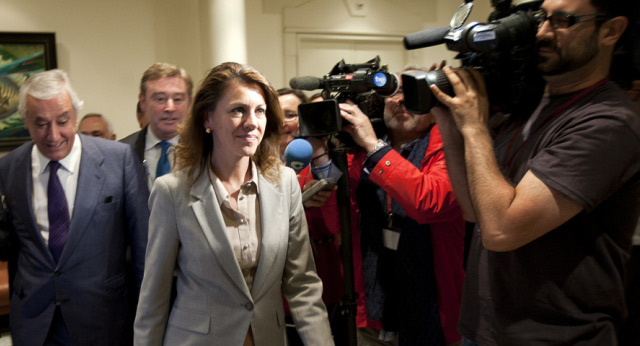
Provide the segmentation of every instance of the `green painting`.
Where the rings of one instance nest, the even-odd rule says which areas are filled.
[[[55,57],[50,56],[55,53],[55,41],[53,34],[37,33],[0,33],[0,150],[9,150],[28,140],[29,135],[20,116],[17,111],[19,100],[19,91],[20,87],[30,75],[48,69],[55,68]]]

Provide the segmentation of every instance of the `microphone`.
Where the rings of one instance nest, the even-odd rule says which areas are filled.
[[[289,143],[285,150],[284,155],[286,166],[295,169],[296,174],[303,170],[311,161],[313,150],[311,144],[307,140],[303,139],[295,139]]]
[[[421,31],[412,33],[405,36],[403,40],[404,45],[407,50],[429,47],[445,43],[444,39],[446,35],[450,29],[449,27],[440,27]]]
[[[313,90],[320,89],[324,88],[324,81],[323,79],[311,76],[304,76],[302,77],[295,77],[291,78],[290,83],[290,87],[294,89],[307,90]]]

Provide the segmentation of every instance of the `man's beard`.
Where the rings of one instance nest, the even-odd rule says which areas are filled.
[[[407,111],[405,107],[403,102],[391,107],[385,107],[384,113],[383,117],[386,128],[395,128],[403,124],[413,121],[413,115]],[[402,116],[402,120],[398,119],[398,116]],[[408,114],[409,115],[406,119],[405,116]]]
[[[553,57],[542,56],[538,55],[538,68],[541,73],[546,76],[553,76],[558,75],[575,70],[583,66],[593,59],[599,53],[598,42],[599,27],[584,42],[572,45],[563,49],[558,48],[555,40],[541,40],[536,43],[536,48],[552,48],[557,55]],[[553,59],[558,59],[558,61],[550,62]]]

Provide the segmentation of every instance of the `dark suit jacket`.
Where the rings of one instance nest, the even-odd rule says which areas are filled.
[[[149,193],[143,172],[130,147],[119,143],[81,135],[82,151],[74,209],[66,243],[58,264],[56,264],[39,231],[32,207],[31,153],[33,142],[26,143],[0,159],[0,194],[4,196],[5,208],[10,218],[9,227],[3,228],[3,233],[14,240],[14,245],[9,254],[5,248],[2,256],[8,256],[15,269],[12,285],[10,323],[14,345],[43,345],[57,306],[60,310],[74,345],[131,345],[132,317],[143,274],[149,213],[147,203]],[[128,247],[131,251],[131,266],[128,266],[127,255]]]
[[[144,155],[146,139],[146,135],[148,130],[148,126],[145,126],[144,128],[120,140],[120,142],[128,144],[132,147],[136,155],[140,159],[140,163],[144,161]]]

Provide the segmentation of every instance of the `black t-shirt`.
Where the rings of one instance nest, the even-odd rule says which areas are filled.
[[[563,193],[584,207],[583,211],[561,226],[517,250],[502,253],[489,251],[482,247],[479,230],[474,232],[467,269],[459,329],[464,336],[484,345],[616,345],[615,329],[624,313],[623,275],[631,244],[631,237],[638,218],[640,203],[640,110],[612,83],[607,83],[574,102],[561,113],[552,114],[579,93],[544,98],[533,116],[527,139],[523,141],[522,126],[508,123],[495,137],[496,154],[505,176],[515,186],[529,170],[549,186]]]

